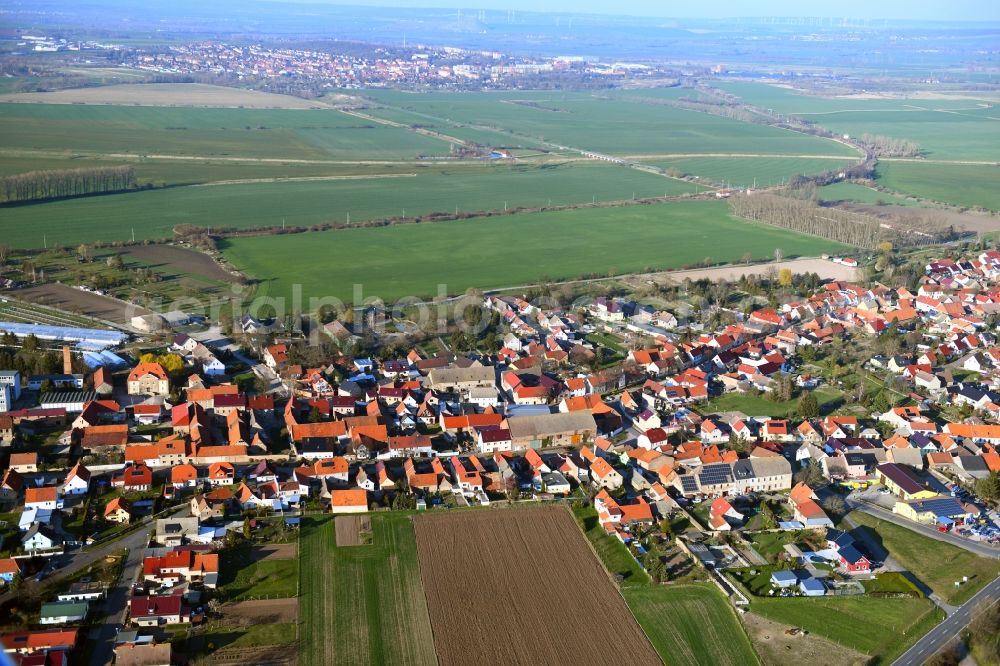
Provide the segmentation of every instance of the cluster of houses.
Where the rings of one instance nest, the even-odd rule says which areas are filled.
[[[189,369],[173,377],[154,360],[115,373],[100,367],[85,382],[93,387],[57,405],[0,411],[0,445],[9,450],[0,482],[0,505],[20,510],[18,544],[0,544],[20,557],[61,553],[68,539],[59,516],[97,491],[112,491],[97,513],[107,525],[130,523],[149,511],[152,500],[188,505],[190,516],[157,521],[157,540],[166,549],[143,562],[147,593],[132,598],[131,618],[140,625],[189,620],[192,589],[213,586],[219,569],[212,547],[246,514],[294,513],[311,501],[341,513],[364,512],[409,493],[421,508],[449,499],[460,504],[485,504],[526,494],[544,497],[567,495],[580,486],[591,493],[601,526],[627,542],[637,527],[669,515],[688,500],[710,500],[705,529],[724,532],[745,523],[732,497],[782,494],[790,514],[780,527],[827,529],[834,525],[810,487],[792,482],[796,470],[814,466],[828,482],[854,488],[880,483],[894,496],[894,511],[907,519],[947,527],[979,517],[979,507],[948,492],[948,482],[969,482],[1000,471],[1000,426],[986,422],[1000,415],[1000,348],[987,321],[1000,309],[1000,252],[991,251],[969,260],[931,262],[917,291],[832,281],[801,300],[757,310],[713,332],[702,331],[668,313],[622,299],[597,299],[583,309],[542,308],[516,296],[488,296],[482,303],[503,325],[502,346],[495,355],[427,356],[415,348],[402,357],[382,359],[338,356],[319,368],[298,365],[290,342],[263,346],[262,362],[286,384],[288,398],[247,394],[228,380],[225,365],[203,344],[179,334],[168,350],[185,358]],[[889,358],[875,357],[867,365],[911,385],[910,403],[867,418],[840,415],[794,420],[711,410],[704,403],[725,392],[782,392],[790,385],[810,391],[819,381],[795,370],[798,352],[847,336],[895,332],[919,331],[917,351]],[[595,352],[586,334],[602,329],[620,336],[630,349],[622,366],[601,372],[582,369]],[[847,572],[864,571],[866,560],[843,536],[834,533],[829,546]],[[61,471],[23,442],[37,434],[48,434],[71,465]],[[9,371],[0,375],[8,404],[22,379]],[[20,572],[17,559],[0,560],[0,579],[9,581]],[[50,607],[51,618],[75,617],[82,608]],[[337,340],[351,333],[338,321],[323,328]],[[941,410],[964,410],[971,418],[946,418]],[[56,600],[49,604],[82,604],[87,600]]]

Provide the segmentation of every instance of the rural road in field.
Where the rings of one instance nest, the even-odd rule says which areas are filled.
[[[960,633],[972,620],[980,606],[1000,602],[1000,578],[997,578],[970,599],[944,621],[929,632],[894,662],[892,666],[920,666],[957,637]]]

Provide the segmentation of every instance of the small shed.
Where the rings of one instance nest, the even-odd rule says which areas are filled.
[[[793,571],[785,570],[774,571],[771,576],[771,583],[778,588],[788,588],[794,586],[798,581],[798,577]]]
[[[807,578],[799,582],[799,588],[803,595],[809,597],[824,596],[826,592],[826,589],[822,581],[814,578]]]

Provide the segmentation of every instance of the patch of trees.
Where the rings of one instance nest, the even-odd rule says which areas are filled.
[[[886,232],[877,219],[864,215],[831,208],[821,208],[810,202],[767,194],[733,196],[730,200],[731,209],[734,215],[750,220],[830,239],[845,244],[867,249],[874,249],[886,239]]]
[[[0,178],[0,202],[25,202],[102,193],[117,192],[133,189],[137,186],[135,170],[130,165],[116,167],[96,167],[65,170],[43,171],[33,171]]]
[[[179,224],[174,226],[173,231],[173,236],[176,241],[184,242],[198,249],[208,252],[214,252],[217,248],[214,240],[211,236],[208,229],[190,224]]]
[[[906,139],[901,139],[880,135],[876,135],[865,133],[855,140],[868,151],[878,157],[919,157],[922,150],[916,142]]]

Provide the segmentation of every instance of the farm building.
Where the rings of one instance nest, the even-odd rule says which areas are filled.
[[[892,511],[916,522],[931,524],[940,524],[949,525],[954,522],[964,521],[971,513],[958,499],[946,496],[938,496],[929,498],[907,501],[897,501]]]
[[[514,450],[571,444],[576,445],[589,438],[596,436],[596,425],[593,415],[588,410],[564,413],[512,416],[507,420]]]
[[[0,331],[8,332],[20,338],[33,335],[40,340],[68,343],[75,343],[82,348],[100,350],[118,346],[128,339],[127,335],[119,331],[20,323],[14,322],[0,321]]]
[[[905,501],[921,499],[928,499],[938,494],[927,487],[911,468],[893,463],[887,463],[878,466],[876,470],[878,479],[894,494],[900,497]]]

